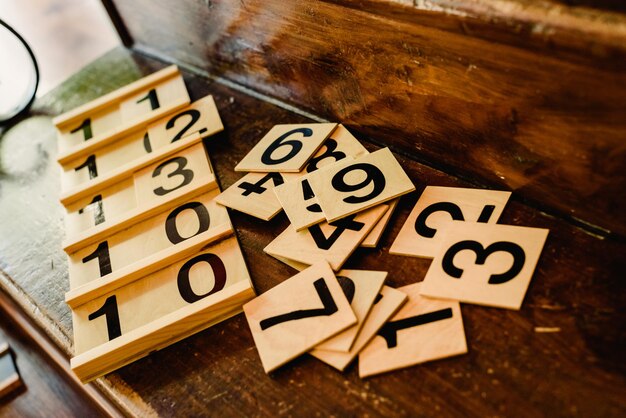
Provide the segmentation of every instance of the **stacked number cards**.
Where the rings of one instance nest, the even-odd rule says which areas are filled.
[[[66,301],[72,310],[73,318],[75,356],[71,362],[72,369],[82,381],[89,381],[240,312],[244,303],[254,297],[254,290],[226,209],[215,201],[220,192],[202,139],[224,129],[212,96],[207,96],[191,104],[183,79],[177,68],[173,65],[56,118],[55,122],[58,132],[62,190],[61,201],[67,210],[65,248],[69,262],[70,288],[66,295]]]
[[[267,221],[283,209],[292,224],[263,250],[270,255],[299,270],[323,261],[327,262],[335,272],[339,270],[358,246],[376,247],[397,203],[398,197],[411,191],[415,188],[389,149],[382,149],[370,154],[344,126],[330,123],[296,125],[276,125],[262,138],[234,169],[249,172],[217,197],[218,203]]]

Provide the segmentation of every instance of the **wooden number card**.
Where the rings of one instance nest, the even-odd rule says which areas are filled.
[[[399,233],[390,249],[390,253],[394,254],[412,256],[432,258],[437,253],[446,229],[453,221],[462,221],[488,223],[497,223],[512,192],[462,188],[427,186],[423,192]]]
[[[98,141],[88,141],[72,149],[70,153],[66,153],[58,159],[63,169],[61,178],[62,190],[66,192],[86,183],[95,181],[102,177],[151,153],[157,153],[168,145],[196,133],[202,138],[223,130],[223,126],[212,96],[207,96],[190,105],[143,128],[132,132],[121,138],[108,138]]]
[[[357,318],[357,324],[356,324],[333,337],[316,346],[317,349],[346,352],[350,350],[374,302],[382,287],[388,272],[361,270],[348,270],[344,269],[337,273],[337,278],[351,307]]]
[[[217,202],[222,205],[250,215],[266,221],[270,220],[282,210],[280,203],[273,192],[274,187],[283,183],[285,179],[281,173],[248,173],[220,194],[217,198]]]
[[[111,292],[89,301],[73,309],[74,340],[76,356],[71,360],[72,369],[82,381],[88,381],[95,378],[223,320],[241,311],[242,304],[254,297],[254,291],[237,239],[232,237],[219,243],[208,247],[188,258],[149,274]]]
[[[325,350],[315,348],[309,353],[313,356],[335,368],[342,371],[355,359],[358,354],[376,334],[392,315],[394,315],[406,300],[407,296],[405,293],[387,286],[383,286],[370,312],[367,316],[358,335],[349,352],[344,352]]]
[[[62,155],[88,141],[96,142],[111,137],[119,138],[133,131],[138,126],[158,119],[189,104],[190,100],[183,79],[176,66],[171,66],[166,68],[57,117],[53,121],[58,130],[59,142],[59,154]]]
[[[351,161],[342,161],[325,170],[318,171],[309,176],[309,183],[327,220],[331,222],[413,191],[415,187],[389,149],[385,148]]]
[[[397,289],[409,295],[407,302],[390,321],[384,324],[375,337],[359,354],[359,377],[365,377],[419,364],[425,362],[462,354],[467,352],[467,347],[460,307],[458,302],[446,300],[430,299],[420,295],[421,282]]]
[[[219,191],[214,189],[144,221],[134,224],[128,228],[109,236],[104,236],[100,242],[88,246],[68,255],[71,292],[66,295],[66,301],[72,308],[99,296],[125,284],[148,270],[155,271],[166,265],[171,264],[196,252],[211,242],[221,239],[233,233],[227,210],[213,201]]]
[[[383,234],[385,229],[391,218],[399,201],[399,197],[387,203],[389,207],[383,216],[365,238],[359,246],[366,248],[373,248],[377,247],[380,240]]]
[[[516,226],[462,222],[456,221],[447,229],[438,252],[430,266],[423,283],[422,295],[452,299],[466,302],[511,309],[519,309],[540,256],[549,231],[544,229]]]
[[[300,172],[305,165],[336,127],[337,123],[319,123],[313,124],[275,125],[252,149],[236,167],[234,171],[273,172]]]
[[[328,262],[334,270],[338,271],[375,225],[387,209],[388,205],[380,205],[366,211],[350,216],[330,224],[326,222],[312,226],[306,230],[300,231],[288,227],[276,238],[264,248],[265,252],[280,259],[285,258],[309,265],[322,261]]]
[[[151,164],[144,167],[140,166],[135,170],[130,169],[124,172],[121,180],[101,189],[97,188],[87,189],[81,192],[78,199],[68,199],[66,222],[67,240],[64,244],[66,252],[73,252],[83,246],[96,242],[103,236],[112,231],[118,231],[139,220],[147,218],[167,207],[181,203],[193,196],[218,187],[203,145],[197,137],[195,142],[180,151],[151,160]]]
[[[15,390],[22,385],[22,381],[15,365],[11,351],[7,343],[0,343],[0,399],[11,392]]]
[[[247,303],[243,308],[265,371],[268,373],[311,349],[315,345],[356,323],[356,318],[335,276],[327,263],[318,263],[290,278],[253,300]]]

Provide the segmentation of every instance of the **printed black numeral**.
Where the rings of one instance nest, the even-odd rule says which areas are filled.
[[[296,133],[301,133],[305,137],[309,137],[313,135],[313,131],[309,128],[297,128],[285,133],[271,143],[261,156],[262,163],[266,165],[276,165],[287,161],[294,157],[302,148],[304,144],[298,139],[285,140],[290,136]],[[272,158],[272,154],[278,149],[285,146],[292,147],[287,154],[277,159]]]
[[[180,175],[184,178],[178,186],[170,189],[166,189],[162,187],[159,187],[153,190],[156,195],[161,196],[176,190],[190,183],[194,177],[194,172],[189,169],[185,169],[188,161],[185,157],[175,157],[162,163],[156,167],[152,175],[153,178],[159,175],[164,167],[173,164],[177,165],[176,169],[168,174],[167,177],[169,178]]]
[[[304,200],[308,200],[315,197],[314,193],[307,179],[303,180],[302,185]],[[307,210],[314,213],[320,213],[323,211],[317,202],[306,207]]]
[[[108,297],[102,307],[93,313],[89,314],[88,319],[91,321],[104,315],[106,319],[108,335],[109,341],[121,336],[121,329],[117,304],[116,297],[117,296],[113,295]]]
[[[175,125],[178,119],[184,116],[190,116],[190,121],[173,137],[171,141],[172,143],[182,138],[185,134],[199,119],[201,115],[199,111],[195,109],[189,109],[175,115],[167,122],[166,127],[167,130],[172,129]]]
[[[241,194],[244,196],[247,196],[253,193],[257,194],[261,194],[265,192],[268,188],[261,186],[271,180],[275,187],[280,185],[284,183],[283,176],[279,173],[268,173],[262,178],[253,184],[248,182],[243,182],[237,186],[245,191]]]
[[[469,240],[464,240],[453,245],[447,250],[442,259],[442,268],[449,276],[460,279],[464,271],[454,265],[454,257],[460,252],[466,250],[473,251],[476,255],[475,265],[484,265],[488,257],[495,252],[507,252],[513,256],[513,263],[509,270],[503,273],[496,274],[492,274],[487,282],[490,284],[503,284],[515,278],[523,268],[526,257],[523,248],[513,242],[503,241],[496,242],[484,248],[480,242]]]
[[[83,263],[86,263],[94,259],[98,259],[100,276],[104,276],[111,273],[112,271],[111,263],[108,245],[108,241],[102,241],[92,253],[84,257],[82,260]]]
[[[363,196],[358,196],[352,195],[343,199],[344,202],[353,204],[366,202],[381,194],[384,190],[386,185],[386,180],[380,169],[374,165],[367,163],[357,163],[344,168],[336,173],[331,180],[332,187],[336,190],[342,192],[351,192],[363,189],[373,183],[372,191]],[[365,179],[359,183],[353,184],[346,184],[345,179],[347,174],[359,170],[363,171],[366,175]]]
[[[338,308],[330,292],[324,279],[320,278],[313,283],[318,296],[323,305],[323,308],[300,310],[295,311],[265,319],[260,322],[261,330],[265,330],[276,325],[289,321],[320,316],[329,316],[337,312]]]
[[[89,178],[92,179],[98,176],[96,161],[95,155],[92,154],[80,165],[73,170],[78,171],[83,168],[87,167],[88,171]]]
[[[81,131],[83,132],[83,135],[85,142],[93,137],[91,123],[91,118],[86,118],[79,126],[69,132],[71,133],[75,133]]]
[[[342,276],[336,276],[341,288],[349,303],[352,303],[356,291],[356,287],[354,281],[348,277]]]
[[[151,153],[152,152],[152,148],[148,132],[147,131],[144,135],[143,140],[143,144],[145,149],[147,153]]]
[[[417,234],[427,238],[432,238],[436,235],[437,230],[426,225],[426,221],[433,213],[440,212],[446,212],[451,216],[452,220],[461,221],[465,221],[461,208],[456,204],[449,202],[438,202],[428,206],[422,210],[416,219],[414,227]],[[477,222],[484,223],[488,222],[495,209],[495,205],[485,205],[478,218]]]
[[[178,274],[177,281],[178,289],[181,296],[187,303],[193,303],[202,299],[223,289],[226,283],[227,275],[225,267],[223,262],[217,255],[209,253],[205,253],[197,256],[184,263]],[[190,272],[191,268],[201,262],[207,262],[213,271],[214,281],[213,288],[208,292],[204,294],[200,294],[195,293],[191,286],[190,277]]]
[[[148,100],[150,104],[151,108],[151,110],[154,110],[160,107],[160,106],[156,90],[155,89],[151,89],[147,94],[147,95],[142,98],[141,98],[135,103],[139,104],[144,101]]]
[[[173,244],[177,244],[199,234],[208,230],[210,225],[210,219],[208,210],[201,202],[189,202],[182,205],[172,211],[167,217],[165,227],[166,234],[168,238]],[[197,232],[188,237],[182,237],[177,229],[176,220],[179,214],[186,210],[193,210],[197,216],[199,224]]]
[[[318,248],[326,250],[330,249],[332,246],[346,230],[359,231],[366,225],[361,222],[355,221],[356,214],[354,214],[328,224],[335,227],[335,229],[328,238],[327,236],[326,238],[319,225],[313,225],[308,229]]]
[[[387,348],[393,348],[397,346],[397,332],[401,330],[434,322],[445,319],[452,318],[453,314],[451,307],[444,309],[399,320],[388,322],[382,327],[378,334],[386,340]]]
[[[85,207],[78,210],[79,214],[83,214],[87,208],[91,207],[93,211],[94,221],[95,225],[101,224],[101,223],[105,222],[105,218],[103,208],[102,196],[103,195],[99,194],[94,196],[93,200]]]
[[[333,138],[329,138],[324,142],[323,146],[325,149],[323,153],[318,156],[311,159],[307,165],[306,169],[307,173],[310,173],[317,170],[319,168],[318,165],[321,161],[327,158],[334,158],[334,162],[336,162],[345,158],[346,158],[346,154],[341,151],[336,151],[338,144]]]

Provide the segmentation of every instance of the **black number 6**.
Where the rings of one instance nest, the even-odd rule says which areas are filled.
[[[262,163],[266,165],[274,165],[282,163],[291,159],[302,149],[303,143],[299,140],[294,139],[290,140],[284,140],[295,133],[301,133],[305,137],[309,137],[313,135],[312,129],[308,128],[298,128],[287,132],[282,135],[270,144],[261,156]],[[284,146],[290,146],[291,150],[283,157],[276,159],[272,159],[272,154],[279,148]]]
[[[335,174],[332,179],[331,183],[334,189],[341,192],[351,192],[363,189],[373,182],[373,188],[371,192],[363,196],[349,196],[343,199],[344,202],[353,204],[365,202],[381,194],[385,188],[386,184],[386,180],[383,174],[379,168],[369,163],[357,163],[344,168]],[[357,170],[365,172],[366,176],[364,180],[355,184],[347,184],[344,177],[349,173]]]
[[[475,265],[484,265],[488,256],[496,252],[507,252],[513,256],[513,263],[509,270],[503,273],[495,274],[491,275],[488,281],[489,284],[502,284],[507,282],[516,277],[523,268],[525,261],[525,252],[520,246],[512,242],[504,241],[496,242],[484,248],[479,242],[470,240],[465,240],[452,245],[446,252],[442,260],[442,265],[443,269],[449,276],[460,279],[464,271],[454,265],[454,258],[460,251],[467,250],[473,251],[476,255]]]

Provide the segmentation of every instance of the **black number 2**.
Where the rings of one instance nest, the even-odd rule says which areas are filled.
[[[353,204],[366,202],[381,194],[384,190],[386,185],[386,180],[380,169],[374,165],[367,163],[357,163],[344,168],[336,173],[331,180],[332,187],[336,190],[342,192],[352,192],[363,189],[373,184],[372,191],[362,196],[353,195],[343,198],[344,202]],[[353,184],[347,184],[345,180],[346,175],[354,171],[363,171],[366,175],[363,181]]]
[[[195,109],[189,109],[177,114],[170,119],[166,124],[166,129],[168,130],[173,129],[178,119],[182,117],[187,115],[191,117],[190,121],[172,138],[171,142],[174,142],[182,138],[185,134],[199,119],[201,115],[199,111]]]
[[[194,172],[189,169],[185,169],[188,161],[185,157],[175,157],[164,162],[157,166],[153,172],[152,177],[157,177],[166,166],[173,164],[177,165],[176,169],[166,176],[169,178],[179,175],[183,176],[182,182],[177,186],[171,189],[166,189],[162,187],[159,187],[153,190],[156,195],[161,196],[176,190],[190,183],[194,177]]]

